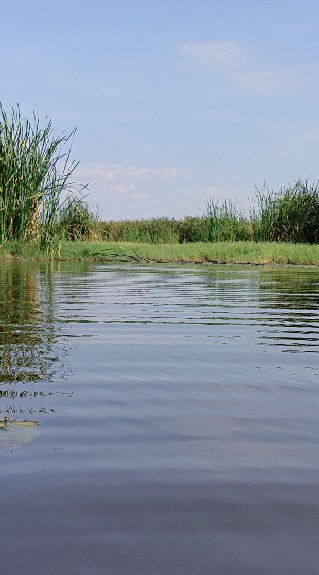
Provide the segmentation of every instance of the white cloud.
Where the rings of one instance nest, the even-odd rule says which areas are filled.
[[[139,202],[148,200],[150,195],[156,196],[163,187],[165,188],[164,181],[170,181],[177,178],[184,173],[182,169],[173,166],[159,167],[155,168],[145,167],[127,166],[120,164],[91,163],[89,164],[80,164],[76,170],[75,175],[76,180],[85,184],[88,183],[89,194],[92,201],[104,204],[117,202],[132,201]]]
[[[230,41],[221,41],[201,42],[188,43],[181,46],[181,51],[188,55],[198,64],[207,68],[216,73],[222,74],[225,79],[231,84],[244,89],[248,89],[250,92],[268,95],[286,92],[298,88],[306,83],[304,78],[301,78],[302,74],[296,70],[285,68],[275,68],[265,69],[258,66],[253,60],[244,45],[238,42]]]
[[[238,69],[245,65],[245,51],[243,46],[237,42],[231,41],[213,41],[209,42],[201,41],[199,42],[193,42],[182,45],[181,50],[186,54],[190,56],[199,63],[209,67],[225,71]]]
[[[131,183],[127,184],[122,184],[115,187],[114,190],[118,193],[123,194],[127,193],[134,192],[136,188],[135,184]]]
[[[175,167],[166,167],[156,168],[142,167],[126,166],[119,164],[92,163],[81,165],[76,172],[83,177],[92,180],[98,180],[101,182],[124,182],[137,180],[147,178],[154,177],[174,178],[183,173],[182,169]]]
[[[234,84],[250,89],[257,93],[268,94],[278,94],[293,90],[299,87],[300,83],[300,79],[295,71],[287,69],[282,69],[280,70],[254,70],[243,72],[237,75],[233,75],[232,80]]]

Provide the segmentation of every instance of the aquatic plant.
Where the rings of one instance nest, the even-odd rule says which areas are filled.
[[[72,179],[73,173],[78,164],[70,160],[71,146],[75,130],[67,135],[63,134],[58,137],[53,131],[51,121],[47,118],[42,128],[39,119],[34,112],[32,121],[23,117],[19,105],[8,110],[0,103],[0,245],[4,244],[8,240],[21,240],[25,242],[35,239],[39,241],[42,248],[48,253],[52,250],[53,240],[56,230],[56,218],[62,202],[67,196],[75,191],[81,191]]]
[[[100,238],[105,241],[134,242],[158,244],[181,243],[186,243],[230,240],[234,241],[249,238],[251,233],[246,222],[239,218],[238,222],[233,218],[230,226],[230,219],[219,217],[213,223],[211,214],[206,214],[202,216],[186,216],[182,219],[166,218],[158,218],[138,220],[108,221],[100,222],[98,228],[100,232]]]
[[[277,193],[270,191],[266,184],[261,191],[257,191],[257,199],[259,206],[257,217],[255,213],[252,218],[254,231],[253,238],[258,241],[283,241],[295,243],[318,243],[319,237],[319,183],[311,185],[306,181],[299,180],[292,185],[283,188]]]
[[[225,200],[221,203],[212,199],[209,199],[206,204],[207,216],[209,225],[208,234],[208,241],[214,242],[229,241],[234,241],[251,240],[251,229],[247,220],[247,218],[239,208],[236,203],[229,200]]]
[[[101,235],[101,239],[107,241],[127,241],[158,244],[163,243],[172,243],[179,242],[179,220],[162,217],[162,218],[145,219],[137,220],[126,220],[101,222],[98,227]]]
[[[58,218],[58,223],[59,235],[68,240],[92,241],[98,239],[99,232],[97,226],[99,218],[98,209],[94,212],[87,203],[77,198],[69,198],[59,211]]]
[[[265,184],[261,191],[257,189],[251,203],[250,211],[248,215],[238,207],[237,203],[230,200],[220,202],[211,198],[206,203],[205,215],[193,217],[187,216],[182,219],[156,218],[148,220],[134,220],[103,222],[99,223],[100,238],[106,241],[153,243],[182,243],[205,242],[272,241],[299,243],[317,243],[319,239],[319,184],[311,184],[299,180],[292,185],[281,189],[277,192],[271,191]]]

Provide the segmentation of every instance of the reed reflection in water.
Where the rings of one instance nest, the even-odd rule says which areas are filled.
[[[1,405],[1,413],[6,414],[44,412],[50,409],[49,403],[45,399],[56,392],[48,385],[55,379],[67,379],[69,369],[65,363],[66,349],[62,340],[59,336],[59,329],[53,316],[54,312],[54,285],[52,265],[48,264],[37,265],[24,262],[2,262],[2,269],[0,275],[0,399],[10,401]]]
[[[0,273],[1,413],[35,414],[41,423],[39,436],[31,442],[9,445],[0,441],[1,482],[0,505],[7,524],[1,539],[1,562],[5,573],[15,573],[22,569],[28,575],[86,573],[118,575],[148,573],[171,575],[202,573],[224,575],[317,575],[319,562],[318,539],[319,426],[318,399],[319,269],[213,266],[143,266],[74,264],[26,265],[6,263]]]

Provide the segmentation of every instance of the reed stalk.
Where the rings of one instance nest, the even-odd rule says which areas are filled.
[[[71,177],[78,164],[70,160],[71,149],[75,130],[68,134],[56,135],[52,128],[51,120],[46,118],[44,127],[40,127],[40,121],[34,112],[32,121],[23,117],[19,105],[8,110],[0,103],[0,244],[4,244],[8,240],[19,240],[26,242],[33,240],[39,241],[41,247],[46,253],[50,253],[54,244],[57,217],[61,204],[70,195],[80,191]],[[66,145],[68,149],[64,152]]]
[[[261,192],[257,191],[256,195],[259,208],[257,216],[254,214],[252,218],[254,231],[253,238],[256,241],[282,241],[294,243],[308,243],[313,244],[319,242],[319,187],[318,183],[312,185],[305,181],[298,180],[292,185],[282,188],[276,193],[264,186]]]
[[[210,199],[206,202],[206,211],[203,216],[187,216],[180,220],[165,218],[156,218],[148,220],[134,220],[99,222],[96,237],[106,241],[135,242],[156,244],[210,242],[236,242],[240,241],[308,243],[313,244],[319,242],[319,184],[311,184],[299,180],[292,185],[282,188],[277,192],[270,190],[265,183],[261,190],[256,189],[255,194],[251,201],[249,214],[244,213],[235,202],[228,200],[221,202]]]

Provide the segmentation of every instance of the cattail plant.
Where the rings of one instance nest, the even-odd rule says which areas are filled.
[[[225,200],[221,203],[210,198],[206,203],[206,207],[208,226],[208,241],[214,242],[229,241],[234,241],[251,240],[251,227],[246,217],[238,207],[236,203],[229,200]]]
[[[257,241],[282,241],[294,243],[309,243],[311,244],[319,242],[319,184],[310,184],[306,181],[297,180],[294,184],[280,189],[277,193],[269,190],[265,184],[261,192],[257,191],[257,200],[259,207],[258,213],[252,216],[254,232],[254,239]]]
[[[74,198],[69,198],[59,211],[58,219],[59,235],[65,239],[75,241],[93,241],[99,239],[100,235],[101,235],[98,226],[99,217],[98,206],[94,212],[87,203],[80,199]]]
[[[51,253],[55,234],[55,225],[60,205],[65,199],[76,191],[80,192],[72,178],[73,173],[78,164],[70,160],[71,146],[75,130],[68,135],[63,134],[58,137],[53,130],[51,122],[47,117],[44,127],[40,127],[40,121],[34,112],[32,122],[22,116],[19,105],[8,110],[0,103],[0,245],[9,240],[21,240],[25,242],[35,239],[39,241],[41,246],[47,253]],[[63,151],[67,145],[67,152]]]

